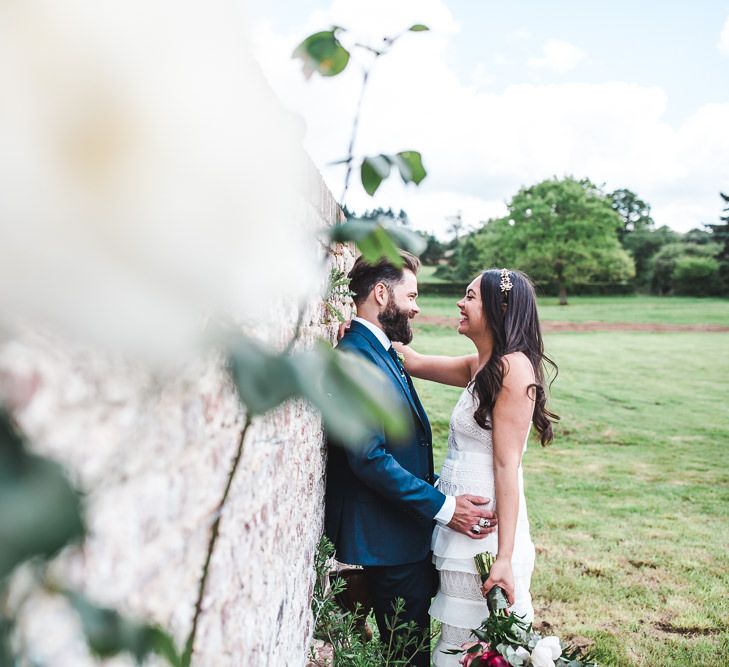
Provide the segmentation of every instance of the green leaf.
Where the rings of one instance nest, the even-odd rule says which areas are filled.
[[[66,596],[79,615],[89,648],[98,657],[109,657],[128,651],[140,665],[148,654],[154,653],[163,657],[172,665],[176,667],[181,663],[173,640],[167,633],[157,626],[140,623],[124,617],[115,610],[95,605],[82,595],[72,591],[65,591]]]
[[[326,430],[340,442],[353,446],[359,445],[376,429],[383,429],[394,439],[405,434],[409,425],[404,410],[397,408],[402,404],[391,384],[378,368],[353,354],[335,351],[323,342],[312,350],[294,357],[292,362],[297,372],[301,395],[308,400],[320,411]]]
[[[54,462],[27,452],[23,438],[13,426],[7,413],[0,409],[0,509],[0,580],[21,562],[34,556],[50,557],[68,543],[83,536],[84,532],[79,495],[69,482],[60,466]]]
[[[251,414],[262,414],[276,407],[297,393],[296,374],[289,357],[272,353],[259,343],[245,336],[237,336],[232,340],[229,352],[229,366],[240,397]]]
[[[419,151],[401,151],[391,158],[393,162],[398,168],[402,179],[404,183],[414,182],[417,186],[426,177],[427,173],[422,163],[422,157]]]
[[[396,245],[400,248],[412,254],[419,255],[423,253],[427,246],[427,240],[421,235],[408,228],[393,225],[389,225],[384,229]]]
[[[292,57],[301,59],[304,76],[308,80],[314,72],[318,72],[321,76],[331,77],[340,74],[346,67],[350,58],[349,52],[344,48],[336,37],[336,32],[341,29],[336,27],[330,30],[314,33],[302,41],[293,52]]]
[[[397,248],[390,235],[379,225],[375,225],[373,231],[357,243],[359,249],[366,261],[372,264],[376,263],[381,259],[385,259],[397,268],[401,268],[403,263]]]
[[[344,242],[354,241],[367,261],[371,263],[376,263],[381,259],[386,258],[399,269],[402,265],[402,261],[397,251],[397,247],[419,256],[427,246],[427,240],[419,234],[409,229],[395,225],[390,221],[384,219],[380,222],[355,218],[351,218],[344,223],[330,228],[329,233],[331,240],[338,242]]]
[[[376,192],[383,180],[389,176],[391,167],[390,158],[383,154],[371,157],[365,157],[361,165],[361,182],[366,192],[371,196]]]
[[[414,32],[430,31],[429,27],[423,24],[413,24],[408,30]]]
[[[11,635],[13,627],[13,621],[0,613],[0,667],[20,665],[19,658],[15,656],[10,643]]]
[[[395,438],[406,433],[408,423],[404,416],[404,411],[398,410],[398,397],[391,385],[376,367],[362,360],[334,350],[324,343],[302,353],[277,355],[267,350],[260,344],[236,333],[229,342],[229,365],[241,398],[252,414],[260,414],[276,407],[288,399],[298,396],[308,400],[321,414],[325,427],[343,444],[358,445],[376,428],[383,428]]]

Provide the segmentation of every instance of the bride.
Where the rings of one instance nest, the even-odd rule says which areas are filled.
[[[552,422],[559,418],[547,410],[544,364],[557,368],[544,354],[533,286],[525,274],[514,270],[488,269],[468,285],[465,296],[457,304],[461,314],[457,331],[475,343],[476,354],[458,357],[422,355],[407,346],[397,345],[404,356],[406,370],[415,377],[465,388],[453,409],[450,424],[447,454],[438,484],[441,491],[448,495],[471,494],[494,498],[498,521],[498,530],[482,540],[475,540],[437,523],[432,538],[433,559],[439,574],[439,590],[430,607],[430,615],[441,622],[441,632],[432,663],[439,667],[458,666],[459,656],[442,653],[474,638],[469,631],[479,626],[488,613],[485,595],[496,584],[505,590],[513,612],[532,621],[533,611],[529,588],[536,553],[531,540],[524,492],[521,462],[532,422],[542,444],[546,445],[553,437]],[[472,557],[488,550],[497,557],[488,580],[482,585]],[[473,526],[473,533],[481,532],[479,526]]]

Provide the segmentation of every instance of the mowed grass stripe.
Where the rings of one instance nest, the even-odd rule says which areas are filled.
[[[556,298],[546,297],[538,299],[540,316],[544,321],[588,322],[592,321],[605,322],[622,322],[676,324],[697,324],[729,326],[729,299],[720,298],[661,297],[637,295],[614,297],[569,297],[569,306],[559,306]],[[458,318],[458,311],[455,305],[458,297],[428,296],[428,284],[421,284],[418,289],[422,295],[418,300],[423,315]]]

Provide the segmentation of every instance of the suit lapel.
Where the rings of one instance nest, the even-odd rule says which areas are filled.
[[[408,379],[401,374],[399,369],[389,354],[380,342],[368,328],[358,322],[352,322],[350,326],[350,332],[359,334],[364,337],[377,354],[378,354],[405,395],[413,412],[427,433],[429,430],[422,406],[414,394],[414,387],[412,393],[408,384]]]

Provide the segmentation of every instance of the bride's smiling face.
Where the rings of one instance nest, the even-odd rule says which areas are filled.
[[[467,287],[465,296],[456,304],[460,311],[460,318],[457,331],[461,334],[465,335],[471,338],[475,336],[480,336],[486,332],[487,327],[484,316],[480,285],[482,276],[478,275]]]

